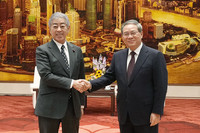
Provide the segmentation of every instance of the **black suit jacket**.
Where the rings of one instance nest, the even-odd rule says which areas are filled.
[[[38,97],[37,100],[35,111],[35,115],[51,118],[57,119],[61,119],[65,114],[68,107],[68,99],[69,97],[70,87],[72,79],[83,79],[85,78],[84,67],[83,57],[82,52],[80,48],[68,42],[67,43],[69,53],[70,63],[70,72],[66,69],[66,65],[62,56],[59,49],[58,48],[54,41],[53,40],[50,42],[45,44],[38,47],[37,46],[36,53],[36,63],[39,74],[41,78]],[[80,118],[81,114],[81,110],[80,105],[84,103],[84,94],[79,93],[78,91],[72,88],[71,90],[75,113],[76,117]]]
[[[117,98],[118,119],[120,124],[125,123],[128,112],[130,117],[131,122],[135,125],[142,125],[150,123],[150,113],[156,113],[162,115],[163,113],[163,108],[166,95],[168,81],[168,77],[165,60],[163,54],[160,52],[147,46],[143,45],[135,65],[131,78],[128,83],[126,71],[127,71],[127,64],[128,48],[115,53],[112,59],[111,65],[105,74],[101,78],[91,81],[92,85],[91,91],[94,91],[105,86],[110,84],[114,81],[117,80],[118,89]]]

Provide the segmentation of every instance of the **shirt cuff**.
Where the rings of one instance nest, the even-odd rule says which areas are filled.
[[[73,84],[73,80],[74,82],[73,78],[71,82],[70,88],[72,88]]]
[[[86,91],[91,92],[92,88],[93,87],[90,88]]]

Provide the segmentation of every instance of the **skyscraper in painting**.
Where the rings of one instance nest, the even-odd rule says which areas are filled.
[[[11,0],[7,0],[7,10],[8,18],[11,18],[12,20],[14,12],[13,3],[15,1]]]
[[[68,16],[70,23],[70,30],[68,35],[67,38],[68,41],[76,41],[80,39],[80,23],[79,14],[74,10],[70,10],[65,14]]]
[[[18,5],[15,9],[14,13],[13,22],[13,28],[18,28],[18,34],[19,36],[18,35],[19,41],[21,39],[21,35],[22,23],[22,14],[21,10],[19,6]]]
[[[0,13],[1,13],[0,17],[0,21],[3,21],[7,20],[7,6],[6,8],[7,4],[6,6],[6,1],[0,1]]]
[[[27,21],[27,35],[30,36],[35,35],[39,35],[41,34],[40,21],[40,5],[39,0],[31,0],[31,4],[30,13],[28,16]]]
[[[96,25],[97,18],[96,13],[97,6],[96,3],[98,1],[94,0],[89,0],[91,1],[87,1],[86,8],[86,28],[90,30],[95,30],[97,26]]]
[[[164,37],[163,30],[163,24],[161,23],[155,23],[154,26],[154,38],[157,39],[162,39],[160,38]]]
[[[18,65],[19,63],[18,52],[17,53],[18,49],[18,28],[13,28],[6,31],[7,38],[6,39],[7,44],[6,42],[7,46],[7,56],[6,54],[4,62],[5,64],[9,64]]]
[[[25,70],[29,71],[33,71],[35,66],[35,55],[36,47],[40,46],[39,45],[38,40],[37,42],[37,37],[35,36],[24,36],[24,45],[23,47],[24,51],[23,49],[24,58],[22,62],[22,68]]]

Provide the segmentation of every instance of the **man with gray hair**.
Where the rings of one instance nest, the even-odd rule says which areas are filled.
[[[35,113],[38,117],[40,133],[58,133],[60,123],[62,123],[62,133],[78,133],[79,127],[79,121],[81,117],[81,107],[84,103],[84,93],[80,93],[78,90],[85,86],[78,79],[85,79],[84,66],[83,55],[81,49],[77,46],[71,43],[66,41],[66,37],[70,29],[70,25],[68,17],[64,13],[57,12],[53,14],[49,20],[50,33],[52,37],[51,41],[36,48],[36,64],[39,74],[41,78],[38,97],[37,98]]]
[[[142,31],[142,25],[135,20],[128,20],[122,25],[121,29],[122,39],[125,44],[127,48],[117,52],[113,55],[110,67],[103,76],[90,82],[83,80],[90,92],[95,91],[108,85],[117,80],[118,89],[117,98],[117,105],[118,117],[120,128],[120,133],[158,133],[158,125],[160,121],[161,117],[163,113],[163,108],[166,95],[168,80],[168,76],[167,72],[165,59],[162,53],[159,51],[151,48],[142,43],[143,32]],[[84,90],[79,91],[83,92]]]

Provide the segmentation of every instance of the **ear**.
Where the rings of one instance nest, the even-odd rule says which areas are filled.
[[[68,26],[67,29],[67,34],[69,34],[70,28],[70,26]]]
[[[141,34],[141,38],[143,38],[143,31],[139,34]]]
[[[52,34],[51,30],[51,27],[49,27],[49,34],[52,35],[51,32]]]
[[[124,38],[122,33],[121,36],[122,41],[124,41]]]
[[[70,30],[70,26],[68,26],[67,29]]]
[[[49,34],[52,35],[51,32],[51,30],[49,30]]]

